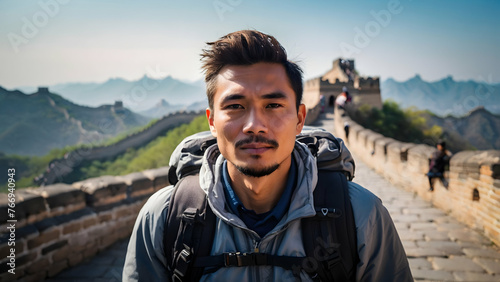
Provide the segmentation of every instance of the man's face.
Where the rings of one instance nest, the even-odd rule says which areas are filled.
[[[217,76],[216,89],[213,110],[207,109],[207,116],[212,134],[216,137],[220,151],[228,161],[230,171],[235,168],[246,175],[258,177],[270,174],[280,165],[289,166],[291,162],[291,153],[293,149],[296,135],[300,133],[303,127],[306,113],[305,106],[300,104],[298,113],[296,107],[296,96],[288,80],[284,67],[275,63],[259,63],[249,66],[225,66]]]

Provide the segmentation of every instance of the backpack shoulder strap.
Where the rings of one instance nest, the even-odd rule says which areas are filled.
[[[200,187],[198,174],[184,177],[176,184],[170,200],[169,209],[167,214],[166,225],[164,232],[164,249],[168,268],[172,275],[172,281],[198,281],[203,273],[203,267],[193,267],[194,258],[198,256],[208,256],[211,250],[215,229],[215,216],[208,204],[207,195]]]
[[[341,172],[318,170],[318,183],[314,191],[314,204],[316,211],[316,216],[302,219],[302,233],[304,246],[309,263],[303,266],[308,273],[316,272],[322,281],[355,281],[356,264],[359,260],[357,252],[356,235],[356,230],[352,208],[348,192],[348,185],[346,176]]]

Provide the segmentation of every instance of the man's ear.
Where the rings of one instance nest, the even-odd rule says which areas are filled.
[[[299,107],[297,115],[298,119],[298,122],[296,128],[296,134],[300,134],[305,124],[306,114],[306,108],[304,104],[300,104]]]
[[[213,112],[210,108],[207,108],[206,111],[206,116],[209,124],[210,130],[213,136],[216,137],[217,137],[217,133],[216,129],[214,125]]]

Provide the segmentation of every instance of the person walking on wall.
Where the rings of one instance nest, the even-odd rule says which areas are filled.
[[[349,95],[348,88],[344,86],[342,89],[343,92],[337,96],[336,100],[335,101],[336,106],[343,109],[345,108],[345,105],[351,101],[351,96]]]

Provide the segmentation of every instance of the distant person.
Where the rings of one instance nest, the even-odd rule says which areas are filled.
[[[351,98],[348,91],[348,88],[344,86],[342,90],[343,92],[336,97],[335,103],[338,108],[344,109],[346,104],[351,101]]]
[[[320,101],[321,113],[324,113],[326,101],[324,100],[326,100],[324,95],[320,95]]]
[[[168,180],[177,184],[161,189],[151,196],[139,213],[129,243],[123,271],[123,281],[399,281],[413,281],[406,255],[391,217],[379,198],[364,188],[350,180],[354,173],[354,163],[346,147],[325,130],[320,137],[325,142],[315,142],[316,138],[306,137],[311,147],[295,139],[303,130],[307,108],[300,102],[303,94],[302,72],[299,66],[287,59],[286,51],[274,37],[254,30],[243,30],[228,34],[209,44],[202,54],[209,108],[205,111],[211,132],[199,133],[184,143],[188,148],[176,151],[183,158],[172,164],[173,177]],[[337,163],[319,161],[333,156]],[[192,173],[195,162],[199,164],[197,173]],[[203,146],[204,154],[195,155]]]
[[[445,168],[449,163],[449,161],[452,155],[451,152],[446,149],[446,144],[444,140],[439,140],[436,145],[437,151],[433,152],[429,159],[429,171],[426,175],[428,176],[430,186],[429,191],[434,191],[433,181],[435,178],[439,178],[445,188],[448,189],[448,181],[444,178],[444,174]]]
[[[345,139],[346,142],[348,142],[348,138],[350,130],[350,125],[347,121],[345,122],[344,123]]]

